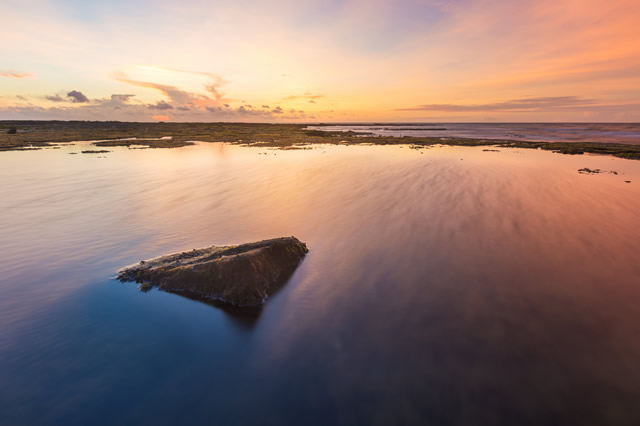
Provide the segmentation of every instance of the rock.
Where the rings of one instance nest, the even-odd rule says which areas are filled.
[[[601,173],[603,172],[599,169],[591,169],[584,167],[586,168],[578,169],[578,171],[579,173],[584,174],[596,174]]]
[[[290,277],[308,251],[306,245],[294,237],[279,238],[233,246],[216,246],[163,256],[141,262],[119,271],[117,277],[120,281],[134,281],[142,284],[141,290],[147,291],[153,287],[192,298],[223,302],[240,307],[259,306]]]

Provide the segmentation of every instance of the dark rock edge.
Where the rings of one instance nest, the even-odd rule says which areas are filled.
[[[238,307],[255,307],[263,304],[265,300],[284,284],[293,273],[308,251],[306,244],[293,237],[283,237],[233,246],[215,246],[157,257],[122,269],[118,272],[117,279],[123,282],[134,281],[141,284],[140,290],[147,291],[154,287],[161,290],[182,295],[197,300],[221,302]]]

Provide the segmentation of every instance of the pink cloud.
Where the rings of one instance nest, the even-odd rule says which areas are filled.
[[[4,72],[0,72],[0,77],[13,78],[20,79],[32,77],[35,75],[31,73],[21,73],[13,71],[2,71]]]

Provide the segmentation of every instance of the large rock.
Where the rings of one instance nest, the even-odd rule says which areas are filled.
[[[158,257],[120,270],[117,277],[120,281],[134,281],[142,284],[141,289],[145,290],[156,287],[165,291],[181,294],[193,298],[224,302],[238,306],[256,306],[262,304],[269,295],[289,278],[308,251],[306,245],[293,237],[285,237],[233,246],[216,246]]]

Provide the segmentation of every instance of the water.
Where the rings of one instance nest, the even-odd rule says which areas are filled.
[[[322,130],[345,131],[351,130],[371,133],[375,135],[386,136],[443,137],[455,137],[498,140],[514,140],[556,142],[588,142],[609,143],[640,144],[640,124],[636,123],[428,123],[422,124],[407,123],[403,124],[373,124],[313,126],[309,129]]]
[[[82,146],[64,146],[57,150],[0,153],[0,172],[0,425],[220,424],[313,425],[340,424],[519,424],[638,424],[640,388],[640,256],[640,162],[599,156],[565,156],[543,151],[504,149],[494,153],[471,147],[436,147],[420,151],[400,146],[326,146],[310,150],[278,151],[219,144],[201,144],[176,150],[139,150],[116,148],[104,155],[78,154]],[[228,244],[294,234],[311,250],[288,284],[270,299],[258,317],[249,318],[230,314],[208,305],[159,291],[139,292],[134,284],[111,280],[117,268],[157,255],[215,244]],[[576,171],[584,167],[618,172],[586,176]]]

